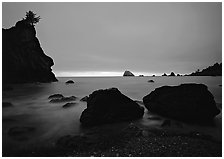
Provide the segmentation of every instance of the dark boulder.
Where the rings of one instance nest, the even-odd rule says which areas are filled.
[[[154,80],[148,80],[149,83],[154,83]]]
[[[121,93],[117,88],[109,88],[111,89],[99,90],[95,91],[91,94],[89,96],[87,103],[87,108],[83,111],[81,116],[80,118],[80,122],[85,126],[98,125],[106,123],[111,123],[115,122],[126,121],[135,119],[140,118],[143,116],[144,112],[144,108],[140,106],[135,102],[126,96]]]
[[[134,74],[129,71],[125,71],[123,75],[124,76],[136,76]]]
[[[65,83],[68,84],[74,84],[74,81],[70,80],[69,80]]]
[[[48,99],[56,99],[64,97],[62,94],[54,94],[50,96],[49,95]]]
[[[76,97],[75,96],[71,96],[69,97],[64,97],[52,99],[49,101],[52,103],[57,103],[64,102],[68,102],[76,100]]]
[[[61,107],[65,108],[68,108],[77,104],[77,103],[71,102],[72,103],[67,103]]]
[[[157,88],[148,95],[143,98],[143,100],[144,104],[149,111],[165,116],[179,120],[190,122],[199,123],[211,121],[220,111],[216,106],[213,95],[209,92],[207,86],[206,86],[202,84],[182,84],[178,86],[164,86]]]
[[[57,80],[51,68],[54,64],[53,59],[46,55],[42,49],[39,42],[38,38],[36,36],[36,31],[34,26],[25,24],[24,20],[22,20],[17,23],[17,25],[8,29],[2,29],[2,79],[4,84],[9,83],[22,83],[45,82],[53,82]]]
[[[167,76],[167,74],[165,73],[161,76]]]

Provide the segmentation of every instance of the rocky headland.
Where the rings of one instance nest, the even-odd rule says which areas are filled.
[[[212,66],[210,66],[200,71],[199,69],[196,71],[188,75],[189,76],[222,76],[222,63],[218,64],[219,63],[216,63]]]
[[[2,29],[2,61],[3,83],[19,83],[42,82],[53,82],[57,80],[51,68],[54,64],[53,59],[45,54],[43,50],[40,45],[38,38],[36,36],[36,31],[34,25],[29,24],[24,19],[17,22],[16,25],[8,29]]]

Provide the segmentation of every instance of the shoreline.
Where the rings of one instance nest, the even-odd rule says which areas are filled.
[[[98,135],[94,134],[94,138],[92,134],[70,135],[64,136],[59,139],[52,148],[46,148],[36,149],[36,151],[23,151],[13,155],[3,153],[3,157],[21,156],[38,157],[96,157],[178,157],[207,157],[211,156],[216,157],[222,157],[222,142],[214,140],[212,136],[203,134],[198,132],[182,133],[174,132],[170,130],[165,128],[161,129],[155,129],[157,128],[149,129],[141,128],[132,123],[131,123],[126,127],[118,130],[117,132],[113,133],[108,132],[103,134],[99,133],[101,131],[99,127],[92,127],[93,132],[98,133]]]

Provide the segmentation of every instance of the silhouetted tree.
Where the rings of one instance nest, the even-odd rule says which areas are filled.
[[[26,11],[26,16],[24,20],[27,21],[25,22],[33,26],[34,26],[34,24],[38,23],[41,18],[39,17],[41,16],[36,17],[36,14],[34,12],[30,11],[28,11],[27,13]]]

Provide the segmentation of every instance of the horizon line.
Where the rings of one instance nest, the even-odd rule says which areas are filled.
[[[124,72],[116,71],[52,71],[54,72],[56,77],[123,77]],[[142,75],[147,77],[148,75],[149,77],[154,75],[157,76],[161,76],[165,73],[158,72],[145,72],[131,71],[135,76],[139,76]],[[178,73],[176,73],[173,71],[176,75]],[[171,73],[166,73],[168,75]],[[181,74],[180,72],[179,74]]]

